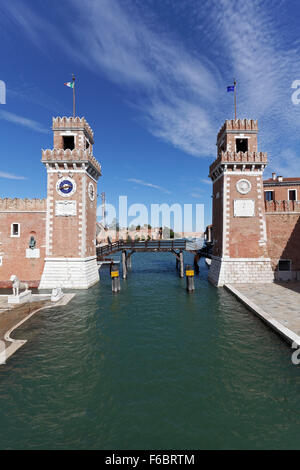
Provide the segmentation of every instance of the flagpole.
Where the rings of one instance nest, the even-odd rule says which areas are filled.
[[[236,81],[234,78],[234,103],[235,117],[235,121],[237,118],[237,114],[236,107],[237,109],[236,102]]]
[[[73,73],[73,118],[75,118],[75,77]]]

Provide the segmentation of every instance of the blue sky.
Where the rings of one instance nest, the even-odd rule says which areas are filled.
[[[0,106],[1,149],[0,197],[46,197],[46,174],[41,162],[41,148],[52,148],[51,116],[72,115],[72,91],[63,85],[75,73],[77,80],[77,114],[86,118],[95,132],[95,156],[102,163],[103,176],[100,181],[99,192],[105,191],[108,203],[116,204],[118,195],[128,195],[128,203],[204,203],[206,222],[211,222],[211,187],[207,177],[209,165],[216,156],[216,135],[224,120],[233,117],[233,95],[225,92],[235,76],[238,82],[238,117],[258,118],[260,130],[259,148],[269,153],[270,161],[266,176],[275,171],[284,176],[300,175],[299,154],[300,132],[300,105],[294,105],[291,100],[293,80],[300,79],[300,39],[299,34],[300,6],[298,1],[218,0],[92,0],[36,1],[0,0],[1,79],[7,84],[7,103]]]

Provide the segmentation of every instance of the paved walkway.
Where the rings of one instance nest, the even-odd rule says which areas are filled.
[[[7,360],[21,347],[28,341],[26,340],[15,340],[10,336],[14,330],[42,309],[45,308],[54,308],[66,305],[69,303],[76,294],[64,294],[63,298],[58,301],[59,302],[54,303],[50,301],[50,295],[32,295],[33,299],[31,302],[19,305],[9,305],[7,302],[7,296],[0,296],[0,366],[6,363]]]
[[[300,282],[290,282],[288,283],[258,284],[233,284],[225,286],[248,307],[259,316],[274,329],[276,330],[290,342],[300,340]]]

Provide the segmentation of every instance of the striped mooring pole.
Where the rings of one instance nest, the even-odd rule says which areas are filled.
[[[195,290],[194,277],[194,270],[191,266],[187,266],[186,271],[186,288],[188,292],[192,292]]]
[[[118,270],[114,268],[111,272],[112,286],[112,292],[117,293],[121,290],[120,281],[119,270]]]

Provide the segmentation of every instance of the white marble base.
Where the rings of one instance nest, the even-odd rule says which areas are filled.
[[[272,271],[270,259],[264,258],[220,258],[213,255],[208,278],[215,286],[222,286],[225,284],[242,284],[271,283],[274,281],[274,272]]]
[[[71,289],[87,289],[95,284],[99,281],[99,271],[96,257],[90,257],[88,258],[46,258],[43,272],[40,284],[38,289],[52,289],[57,287]]]
[[[21,304],[32,301],[31,300],[31,296],[32,292],[29,290],[22,292],[17,296],[11,295],[8,296],[8,304]]]

